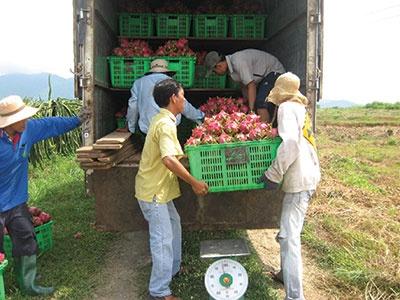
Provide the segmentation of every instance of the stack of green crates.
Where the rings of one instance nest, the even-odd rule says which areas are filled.
[[[164,37],[176,37],[174,38],[188,37],[190,32],[191,19],[191,15],[187,14],[156,14],[157,21],[156,25],[157,24],[156,28],[157,36]]]
[[[196,88],[216,88],[221,89],[225,88],[226,84],[226,78],[227,78],[226,74],[221,76],[214,73],[212,73],[207,77],[205,77],[205,73],[206,73],[204,65],[196,65],[196,73],[193,87]]]
[[[261,175],[270,165],[276,156],[277,150],[282,140],[278,136],[277,138],[252,141],[192,146],[186,146],[185,149],[189,159],[190,172],[196,179],[205,181],[209,187],[209,192],[221,192],[242,190],[259,189],[264,185],[256,182]]]
[[[49,222],[39,226],[35,227],[35,233],[38,246],[40,252],[44,252],[50,250],[53,246],[53,240],[52,227],[54,222],[53,221],[49,221]],[[12,256],[12,243],[10,238],[9,235],[5,235],[4,238],[3,247],[7,258]]]
[[[227,37],[228,27],[228,18],[226,15],[216,14],[199,14],[194,16],[193,22],[194,28],[194,36],[200,38],[223,38]]]
[[[166,56],[154,57],[154,58],[158,58],[165,59],[168,63],[168,69],[176,72],[174,79],[181,83],[185,88],[189,88],[193,86],[195,75],[195,69],[196,57],[192,56],[181,56],[177,57]]]
[[[8,264],[8,262],[9,261],[5,260],[4,261],[0,263],[0,300],[5,300],[5,291],[3,275],[4,274],[4,270]]]
[[[251,39],[252,38],[264,38],[265,34],[265,24],[266,16],[262,15],[231,15],[230,18],[232,37],[235,38]]]
[[[111,83],[112,87],[117,88],[130,88],[136,79],[142,76],[150,70],[150,66],[152,59],[151,57],[129,57],[112,56],[108,57],[110,69],[111,79]]]
[[[154,31],[153,16],[152,14],[140,14],[124,13],[119,14],[119,26],[120,36],[129,37],[148,37],[152,36]]]
[[[231,89],[235,89],[240,90],[241,88],[241,86],[239,82],[232,81],[234,80],[229,76],[228,77],[226,87]]]

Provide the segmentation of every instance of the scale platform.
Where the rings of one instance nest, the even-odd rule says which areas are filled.
[[[200,258],[219,258],[226,257],[245,256],[250,255],[250,251],[248,245],[244,239],[232,239],[228,240],[206,240],[200,242]]]
[[[201,241],[200,246],[200,258],[220,258],[209,266],[205,274],[204,283],[208,293],[210,300],[244,300],[244,295],[247,289],[248,283],[248,276],[246,270],[238,261],[231,259],[227,257],[236,257],[249,255],[250,251],[244,239],[234,239],[230,240],[211,240]]]

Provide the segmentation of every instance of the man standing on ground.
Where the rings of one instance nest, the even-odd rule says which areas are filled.
[[[4,227],[6,227],[11,238],[12,244],[12,253],[15,263],[15,269],[19,286],[22,293],[34,296],[52,294],[55,290],[51,287],[42,287],[35,284],[37,265],[37,252],[38,248],[31,218],[27,205],[28,197],[28,161],[30,150],[34,144],[43,140],[60,135],[76,128],[89,118],[89,113],[83,110],[80,117],[55,117],[36,119],[30,119],[39,109],[25,105],[20,96],[9,96],[0,100],[0,251],[3,252]]]
[[[295,74],[288,72],[278,77],[273,88],[268,96],[268,100],[278,106],[278,132],[283,141],[278,149],[276,158],[266,172],[260,177],[259,182],[264,182],[266,189],[271,190],[277,189],[281,182],[281,188],[285,193],[283,201],[278,238],[280,244],[281,264],[281,271],[274,277],[278,278],[280,273],[284,284],[286,295],[286,300],[304,300],[302,278],[301,242],[300,236],[306,212],[311,198],[320,180],[320,169],[310,120],[307,114],[306,107],[310,101],[299,91],[300,85],[300,80]]]
[[[178,160],[184,155],[182,149],[178,141],[176,131],[176,116],[184,110],[185,102],[184,91],[181,85],[173,79],[166,79],[157,83],[154,88],[153,94],[156,104],[160,107],[160,111],[152,120],[146,137],[138,172],[135,181],[135,195],[143,214],[149,225],[150,248],[152,257],[152,268],[149,286],[150,300],[181,300],[173,295],[169,287],[172,277],[179,272],[181,260],[181,230],[180,217],[175,208],[173,200],[181,195],[178,181],[178,177],[191,185],[195,194],[203,196],[208,192],[207,184],[194,178]]]

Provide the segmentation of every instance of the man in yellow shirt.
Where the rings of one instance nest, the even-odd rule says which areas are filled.
[[[206,183],[198,180],[191,175],[179,161],[184,154],[177,138],[176,127],[176,115],[183,112],[185,102],[183,88],[178,82],[172,79],[165,79],[155,85],[153,95],[156,103],[161,108],[159,113],[152,119],[144,146],[137,176],[135,182],[136,197],[143,214],[149,225],[150,247],[152,258],[152,268],[149,286],[150,299],[157,300],[181,300],[173,295],[169,287],[172,277],[179,272],[181,260],[181,230],[180,217],[176,210],[172,200],[180,196],[178,177],[190,184],[195,194],[202,196],[208,193],[208,187]]]

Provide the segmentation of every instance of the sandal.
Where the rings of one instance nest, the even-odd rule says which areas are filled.
[[[272,271],[268,273],[271,275],[272,279],[279,283],[284,284],[283,278],[283,274],[281,270],[278,272],[276,272]]]

